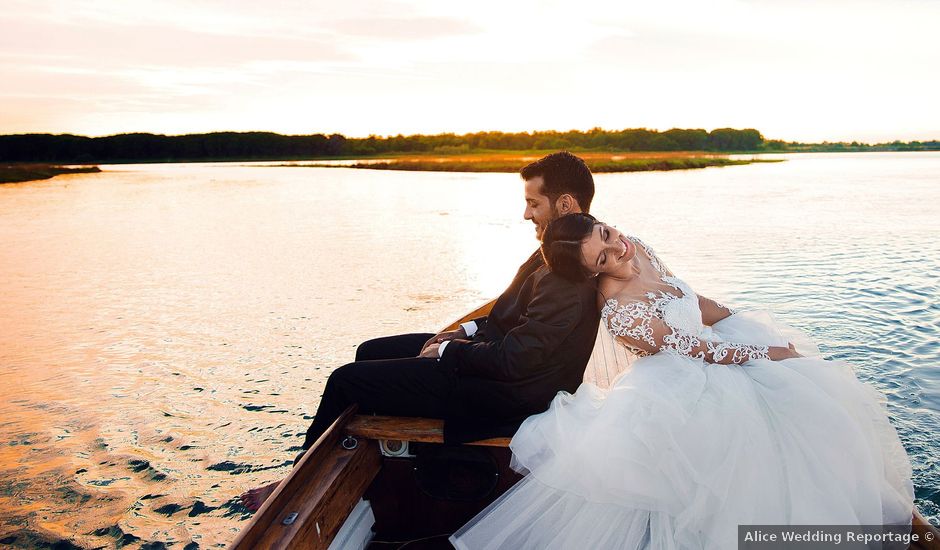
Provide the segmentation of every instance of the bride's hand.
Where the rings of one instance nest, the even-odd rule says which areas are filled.
[[[772,346],[769,350],[769,358],[773,361],[779,361],[794,358],[798,358],[803,357],[795,348],[792,343],[788,343],[788,347],[785,348],[780,346]]]
[[[799,353],[796,349],[795,345],[791,342],[788,342],[788,348],[791,354],[789,358],[796,358],[803,357],[803,355]]]

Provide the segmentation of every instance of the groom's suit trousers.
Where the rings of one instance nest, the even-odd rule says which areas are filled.
[[[445,404],[456,382],[456,377],[450,370],[437,368],[438,359],[416,357],[422,347],[434,334],[417,333],[379,338],[365,342],[356,349],[356,361],[338,368],[330,375],[314,420],[306,435],[303,448],[308,450],[350,404],[358,404],[358,414],[376,414],[438,418],[444,418]]]

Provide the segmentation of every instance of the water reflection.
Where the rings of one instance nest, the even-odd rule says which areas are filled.
[[[229,543],[248,515],[231,498],[249,486],[283,475],[313,411],[329,371],[349,360],[356,344],[369,337],[402,331],[432,330],[499,292],[535,245],[532,223],[522,220],[521,184],[514,175],[385,172],[316,168],[198,164],[106,167],[103,174],[63,176],[44,182],[0,186],[0,423],[0,538],[16,532],[17,542],[68,539],[83,546],[154,541],[215,546]],[[921,510],[937,515],[940,448],[933,440],[939,423],[940,289],[934,275],[940,268],[940,154],[899,153],[852,155],[799,155],[785,162],[693,171],[599,175],[595,214],[647,240],[676,272],[704,294],[743,307],[765,307],[817,336],[826,352],[857,364],[859,376],[886,392],[894,420],[913,459]]]

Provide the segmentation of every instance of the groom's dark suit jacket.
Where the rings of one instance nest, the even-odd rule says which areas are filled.
[[[545,411],[558,390],[574,392],[580,384],[594,345],[599,319],[594,282],[574,284],[550,272],[544,263],[541,255],[537,250],[520,268],[510,285],[497,300],[488,316],[478,320],[478,332],[468,340],[452,340],[445,349],[438,368],[451,369],[458,379],[447,407],[444,430],[445,441],[457,443],[499,436],[511,436],[526,417]]]

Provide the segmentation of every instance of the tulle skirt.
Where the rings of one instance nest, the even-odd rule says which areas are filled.
[[[781,324],[764,312],[737,313],[711,327],[709,337],[744,343],[778,345],[794,342],[804,357],[782,361],[756,360],[743,365],[715,365],[665,352],[637,360],[605,390],[586,382],[573,394],[559,392],[547,412],[528,418],[512,439],[513,468],[528,475],[450,538],[458,549],[579,549],[583,548],[724,549],[737,547],[737,525],[784,524],[910,524],[913,505],[910,462],[886,413],[884,396],[858,380],[848,362],[824,360],[807,336]]]

